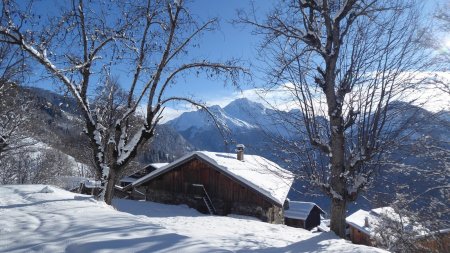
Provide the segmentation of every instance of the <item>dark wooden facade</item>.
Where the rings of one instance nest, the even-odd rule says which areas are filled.
[[[349,225],[350,239],[354,244],[358,244],[370,246],[374,246],[374,242],[372,240],[370,235],[359,230],[358,228],[351,225]]]
[[[297,219],[285,217],[285,220],[284,218],[285,225],[298,228],[305,228],[305,221],[301,219]]]
[[[231,175],[226,174],[195,155],[192,159],[185,161],[166,172],[161,174],[141,185],[138,189],[145,192],[147,200],[170,204],[185,204],[204,213],[208,211],[206,206],[203,200],[198,198],[198,194],[195,185],[203,185],[212,202],[218,214],[221,215],[236,214],[253,216],[265,221],[272,223],[283,223],[283,211],[282,206],[264,195],[246,185]]]

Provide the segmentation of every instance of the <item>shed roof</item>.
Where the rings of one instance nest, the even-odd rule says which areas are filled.
[[[375,235],[376,229],[380,222],[381,222],[382,218],[386,218],[391,221],[396,222],[402,222],[404,229],[408,229],[414,231],[419,235],[426,233],[426,229],[419,225],[412,225],[410,219],[397,213],[392,207],[382,207],[368,211],[360,209],[351,215],[346,218],[346,222],[350,225],[356,228],[362,232],[366,234],[371,236]],[[366,216],[368,220],[369,226],[365,226],[365,222]]]
[[[373,219],[373,218],[369,211],[364,210],[360,209],[346,218],[346,222],[359,230],[364,233],[368,235],[370,235],[373,231],[374,226],[374,222],[378,220],[379,219]],[[369,225],[368,227],[364,226],[366,217],[368,217],[369,221]]]
[[[289,201],[289,209],[284,210],[284,216],[287,218],[305,220],[309,215],[313,208],[316,207],[320,210],[321,213],[325,213],[321,208],[314,203],[312,202],[291,201]]]
[[[280,167],[279,165],[260,156],[254,155],[245,155],[244,161],[237,160],[235,153],[223,153],[203,151],[195,151],[171,163],[156,170],[133,183],[132,186],[138,186],[154,178],[171,170],[179,165],[196,158],[200,159],[233,178],[262,194],[278,204],[283,205],[294,179],[293,173]]]

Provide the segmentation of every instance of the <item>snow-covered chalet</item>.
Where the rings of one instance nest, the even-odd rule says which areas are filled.
[[[236,214],[253,216],[270,223],[284,223],[283,205],[294,179],[291,172],[264,158],[256,155],[243,155],[243,145],[238,147],[238,154],[201,151],[192,152],[167,165],[162,167],[139,179],[123,189],[144,194],[146,200],[169,204],[185,204],[202,212],[221,215]]]

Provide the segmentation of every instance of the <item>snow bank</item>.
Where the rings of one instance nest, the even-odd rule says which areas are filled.
[[[379,249],[358,245],[354,245],[342,239],[337,238],[333,233],[313,233],[304,229],[289,227],[284,225],[274,224],[259,221],[253,217],[237,216],[228,216],[230,217],[204,215],[184,205],[177,206],[173,205],[167,205],[146,201],[137,201],[121,199],[114,199],[113,204],[118,210],[128,212],[137,215],[145,216],[147,220],[184,236],[188,236],[212,244],[221,249],[232,252],[271,252],[275,253],[284,252],[376,252],[386,252]]]
[[[240,218],[222,217],[203,215],[185,206],[172,206],[153,203],[124,200],[114,200],[116,208],[127,213],[118,211],[113,208],[84,195],[74,194],[52,186],[53,193],[40,193],[45,185],[10,185],[0,187],[0,252],[152,252],[299,252],[386,252],[374,248],[351,244],[328,233],[312,233],[305,230]]]

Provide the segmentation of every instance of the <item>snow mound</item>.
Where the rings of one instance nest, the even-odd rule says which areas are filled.
[[[46,186],[40,190],[39,193],[54,193],[54,190],[48,186]]]

